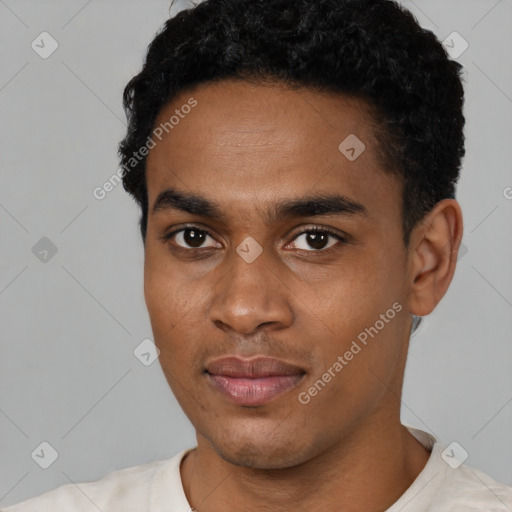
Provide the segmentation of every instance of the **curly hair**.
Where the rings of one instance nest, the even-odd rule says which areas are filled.
[[[142,70],[125,85],[123,104],[128,121],[127,134],[119,145],[124,187],[141,206],[140,230],[145,244],[148,208],[144,157],[133,163],[133,156],[145,143],[162,108],[179,93],[197,84],[225,79],[274,80],[295,87],[306,87],[364,99],[372,113],[384,169],[399,176],[402,184],[403,241],[408,246],[412,229],[442,199],[455,197],[455,189],[464,153],[464,133],[462,66],[449,58],[443,46],[432,32],[422,28],[412,14],[393,0],[207,0],[191,8],[181,11],[167,21],[149,45]]]

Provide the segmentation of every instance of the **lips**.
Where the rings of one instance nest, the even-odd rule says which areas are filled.
[[[220,375],[237,378],[259,378],[284,375],[288,376],[292,375],[302,374],[306,372],[302,368],[286,363],[279,359],[267,357],[260,357],[252,359],[242,359],[235,357],[228,357],[213,361],[206,366],[206,370],[213,375]]]
[[[262,405],[271,401],[295,387],[302,379],[306,372],[302,368],[275,358],[265,357],[259,357],[251,359],[242,359],[235,357],[226,357],[206,364],[206,372],[208,380],[215,390],[219,391],[231,401],[238,405],[253,406]]]

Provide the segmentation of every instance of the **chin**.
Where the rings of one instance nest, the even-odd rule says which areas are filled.
[[[249,432],[243,433],[240,429],[235,432],[228,430],[222,437],[213,439],[209,436],[208,440],[218,455],[227,462],[236,466],[257,469],[278,469],[289,468],[302,463],[308,459],[307,449],[308,441],[299,435],[294,436],[282,431],[278,433],[274,432],[265,433],[263,430],[254,435]]]
[[[301,462],[298,458],[297,452],[291,453],[282,447],[276,448],[267,446],[263,447],[252,442],[249,442],[244,445],[237,447],[225,447],[213,446],[217,454],[227,462],[236,466],[248,468],[265,470],[272,469],[282,469],[295,466]]]

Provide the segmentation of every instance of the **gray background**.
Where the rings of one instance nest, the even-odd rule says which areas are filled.
[[[120,99],[124,85],[139,70],[146,48],[169,14],[169,0],[133,1],[42,1],[0,0],[1,71],[0,78],[1,153],[0,224],[0,507],[9,505],[67,483],[94,480],[114,470],[168,457],[195,443],[194,431],[169,390],[157,361],[146,367],[132,353],[142,340],[152,336],[143,296],[143,250],[137,225],[138,207],[119,185],[101,201],[91,193],[118,169],[116,150],[126,125]],[[420,23],[443,40],[457,30],[470,46],[458,59],[466,68],[467,153],[457,194],[465,216],[464,247],[450,291],[412,339],[403,398],[403,422],[434,433],[445,445],[457,440],[470,454],[466,462],[512,485],[512,343],[512,282],[511,269],[512,239],[512,184],[512,72],[510,64],[512,41],[512,0],[477,0],[403,2],[416,15]],[[59,457],[47,470],[40,468],[30,455],[45,440],[57,450]],[[44,60],[30,46],[43,30],[58,40],[59,48]],[[45,236],[57,247],[57,253],[43,262],[31,250]]]

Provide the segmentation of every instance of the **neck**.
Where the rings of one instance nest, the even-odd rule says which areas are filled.
[[[328,510],[364,510],[368,512],[375,512],[387,509],[406,491],[424,467],[430,454],[400,422],[397,416],[393,422],[377,414],[374,418],[370,418],[337,444],[308,461],[290,468],[266,470],[235,466],[221,458],[206,439],[198,435],[198,448],[188,454],[181,466],[181,475],[186,497],[193,508],[198,512],[232,512],[260,510],[306,510],[313,512]]]

